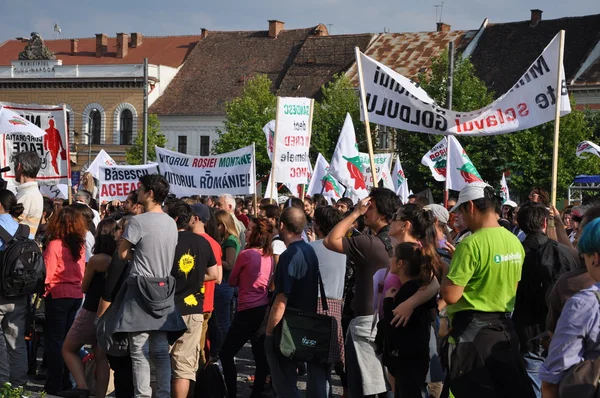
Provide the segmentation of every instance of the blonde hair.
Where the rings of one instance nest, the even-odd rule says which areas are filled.
[[[232,215],[227,211],[221,209],[215,212],[215,216],[218,224],[223,224],[226,232],[224,235],[224,238],[227,238],[227,236],[232,235],[239,240],[239,234],[237,228],[233,219],[233,215]]]
[[[96,186],[92,175],[88,172],[84,172],[81,178],[80,187],[80,189],[83,189],[88,191],[89,192],[93,195],[94,189]]]

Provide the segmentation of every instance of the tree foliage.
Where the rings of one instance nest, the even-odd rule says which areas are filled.
[[[155,146],[164,148],[167,141],[165,136],[161,133],[159,120],[157,115],[151,113],[148,117],[148,161],[155,161],[156,157]],[[136,165],[143,164],[143,126],[136,136],[133,144],[126,152],[126,160],[129,165]]]
[[[271,91],[272,81],[265,75],[256,75],[246,83],[241,95],[226,104],[226,118],[224,131],[218,130],[219,138],[214,147],[214,153],[224,153],[236,150],[242,147],[250,145],[254,142],[256,146],[256,165],[258,178],[263,177],[270,173],[271,165],[266,148],[266,140],[263,128],[269,121],[275,119],[276,103],[276,97]]]

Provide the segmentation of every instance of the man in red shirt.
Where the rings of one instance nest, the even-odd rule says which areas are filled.
[[[214,309],[214,298],[215,284],[221,283],[223,273],[222,268],[222,250],[220,244],[214,239],[206,233],[205,224],[209,221],[211,216],[209,208],[206,205],[199,203],[191,205],[193,216],[190,221],[190,231],[191,231],[205,238],[209,242],[214,254],[217,263],[218,273],[217,280],[204,282],[204,300],[203,307],[204,319],[202,327],[200,361],[199,369],[203,369],[207,361],[205,351],[206,339],[208,327],[208,322]]]

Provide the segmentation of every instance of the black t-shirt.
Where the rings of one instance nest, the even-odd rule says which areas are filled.
[[[212,249],[209,242],[203,237],[188,231],[180,231],[178,234],[178,241],[175,252],[175,258],[171,274],[176,280],[175,303],[182,315],[197,314],[203,314],[204,287],[203,287],[206,269],[216,265],[216,260]]]
[[[386,329],[383,330],[384,340],[384,363],[388,366],[393,366],[395,361],[423,359],[429,357],[430,324],[430,310],[434,307],[436,302],[434,297],[424,304],[419,306],[415,309],[406,326],[402,327],[394,327],[389,325],[394,316],[392,310],[415,294],[419,290],[420,286],[419,282],[415,280],[411,280],[402,285],[395,297],[385,298],[383,306],[384,312],[384,322],[378,323]]]
[[[352,307],[355,316],[365,316],[373,314],[373,276],[378,270],[389,266],[389,256],[382,239],[375,235],[360,235],[355,237],[345,238],[342,241],[344,254],[355,264],[355,295],[352,301]]]
[[[287,306],[301,310],[316,312],[318,295],[318,279],[317,275],[319,264],[317,256],[313,248],[308,244],[302,240],[291,243],[280,256],[275,273],[275,285],[274,298],[280,293],[284,293],[287,298]]]
[[[82,306],[85,309],[91,312],[97,312],[99,304],[100,299],[102,294],[105,282],[105,272],[96,272],[93,277],[86,294],[84,302]]]
[[[124,275],[128,268],[128,261],[122,260],[117,251],[113,255],[109,266],[106,272],[106,279],[102,290],[101,297],[105,302],[113,302],[116,296],[128,275]]]

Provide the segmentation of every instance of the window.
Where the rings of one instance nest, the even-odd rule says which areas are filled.
[[[131,145],[133,136],[133,116],[132,112],[128,109],[124,109],[120,115],[120,145]]]
[[[178,152],[185,154],[187,154],[187,136],[178,136]]]
[[[210,137],[208,136],[201,136],[200,139],[200,156],[209,156],[210,154]]]
[[[93,109],[89,115],[90,119],[89,131],[92,140],[92,144],[96,145],[101,144],[101,112],[97,109]]]

